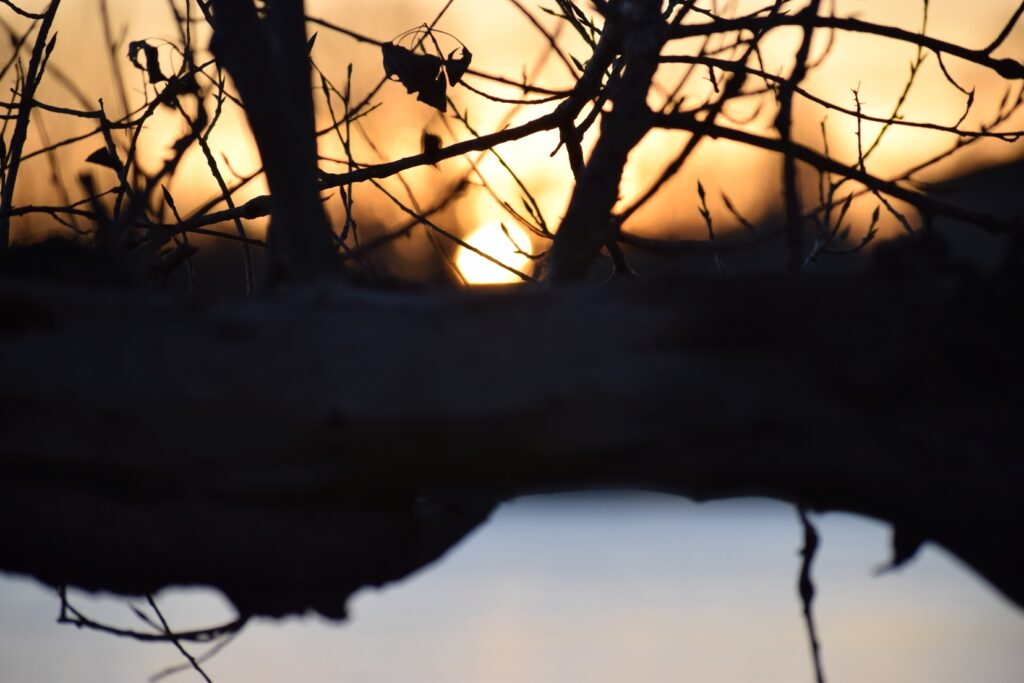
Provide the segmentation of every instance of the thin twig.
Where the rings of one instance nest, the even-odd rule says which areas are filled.
[[[8,151],[8,162],[2,190],[0,190],[0,251],[8,248],[10,240],[10,210],[13,204],[14,192],[30,121],[31,104],[42,74],[42,66],[45,62],[45,55],[54,49],[55,38],[48,40],[50,30],[61,0],[52,0],[41,19],[36,40],[25,76],[22,97],[24,106],[20,107]]]
[[[799,594],[801,598],[803,614],[808,634],[815,674],[817,683],[825,683],[824,675],[820,653],[820,645],[813,617],[812,607],[815,591],[811,573],[812,564],[819,544],[819,538],[816,530],[810,521],[803,507],[797,507],[798,513],[804,533],[804,543],[801,552],[802,560],[798,585]]]
[[[188,661],[191,666],[203,679],[207,683],[212,683],[212,681],[202,668],[198,661],[190,654],[171,630],[164,616],[157,606],[151,594],[146,596],[148,603],[158,617],[162,630],[168,637],[170,641]]]

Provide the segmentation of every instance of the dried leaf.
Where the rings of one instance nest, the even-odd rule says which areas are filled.
[[[145,41],[132,41],[129,45],[128,58],[136,68],[146,71],[151,85],[168,80],[160,69],[157,48],[149,44]],[[145,65],[140,62],[138,52],[142,52],[145,58]]]
[[[390,79],[393,75],[404,85],[409,93],[418,92],[430,87],[440,73],[443,61],[435,55],[423,54],[418,54],[404,47],[390,43],[382,44],[383,62],[386,76]]]
[[[447,110],[447,103],[446,90],[447,86],[443,72],[438,72],[437,76],[431,84],[419,91],[417,99],[437,109],[443,113]]]
[[[176,100],[179,96],[188,94],[197,96],[200,92],[200,87],[193,74],[189,73],[181,77],[173,76],[167,80],[167,84],[164,89],[159,95],[159,99],[162,104],[173,108]]]
[[[472,55],[470,51],[464,47],[453,49],[445,61],[445,68],[449,85],[453,86],[459,83],[464,75],[468,70],[472,59]],[[462,55],[458,58],[454,57],[455,53],[461,50]]]
[[[86,162],[110,168],[116,170],[119,166],[118,162],[110,153],[106,147],[101,147],[93,152],[86,158]]]
[[[464,46],[454,49],[444,59],[440,54],[419,53],[395,43],[386,43],[381,46],[385,73],[388,78],[394,77],[406,87],[407,93],[418,93],[418,100],[436,108],[443,113],[447,110],[447,87],[458,84],[469,68],[472,58],[471,52]],[[432,37],[430,30],[426,28],[427,36]],[[400,38],[410,34],[406,31]],[[435,39],[434,46],[438,49]]]

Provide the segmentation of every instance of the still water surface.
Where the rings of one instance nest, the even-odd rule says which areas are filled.
[[[468,682],[764,682],[809,683],[813,681],[795,587],[802,533],[792,508],[758,500],[700,505],[661,496],[563,497],[524,499],[503,507],[493,519],[442,561],[407,581],[382,590],[360,593],[352,603],[352,620],[341,625],[314,618],[254,623],[204,667],[215,681]],[[823,541],[814,571],[819,590],[815,608],[830,683],[1017,683],[1024,680],[1024,611],[1012,607],[941,550],[930,546],[905,570],[876,577],[873,570],[888,557],[888,528],[853,516],[833,514],[816,517]],[[144,682],[151,674],[182,661],[171,645],[135,643],[55,624],[58,602],[53,592],[26,578],[0,575],[0,682]],[[158,597],[173,628],[204,626],[231,616],[231,609],[211,592],[175,590]],[[94,617],[131,625],[133,617],[123,601],[75,594],[74,601]],[[200,680],[188,670],[165,681]]]

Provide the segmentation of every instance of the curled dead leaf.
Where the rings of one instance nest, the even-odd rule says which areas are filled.
[[[449,34],[423,26],[401,34],[395,41],[381,45],[385,77],[396,79],[404,85],[408,93],[417,93],[417,99],[445,113],[447,109],[447,87],[458,84],[469,68],[473,54],[459,41],[460,45],[443,58],[434,33]],[[412,48],[403,46],[397,41],[413,36]],[[429,42],[436,49],[436,54],[428,52],[422,47]],[[417,48],[425,51],[416,52]]]

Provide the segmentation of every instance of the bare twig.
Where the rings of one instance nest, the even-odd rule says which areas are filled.
[[[159,609],[151,594],[146,596],[148,603],[158,617],[162,631],[179,651],[186,659],[194,670],[208,683],[213,683],[194,656],[188,652],[177,637],[170,628],[163,614]]]
[[[819,541],[817,531],[810,521],[804,508],[798,506],[798,513],[804,534],[804,543],[801,552],[802,559],[798,585],[798,591],[801,599],[803,615],[808,634],[816,680],[817,683],[825,683],[824,675],[820,653],[820,645],[813,617],[812,605],[815,593],[815,588],[812,578],[812,566],[817,550]]]
[[[46,57],[54,48],[56,37],[48,40],[53,21],[60,4],[60,0],[51,0],[47,10],[43,13],[27,71],[25,75],[22,97],[23,106],[19,108],[18,115],[7,155],[8,161],[2,189],[0,193],[0,251],[9,247],[10,236],[10,210],[12,206],[15,187],[22,158],[22,153],[30,121],[31,103],[40,80]]]

